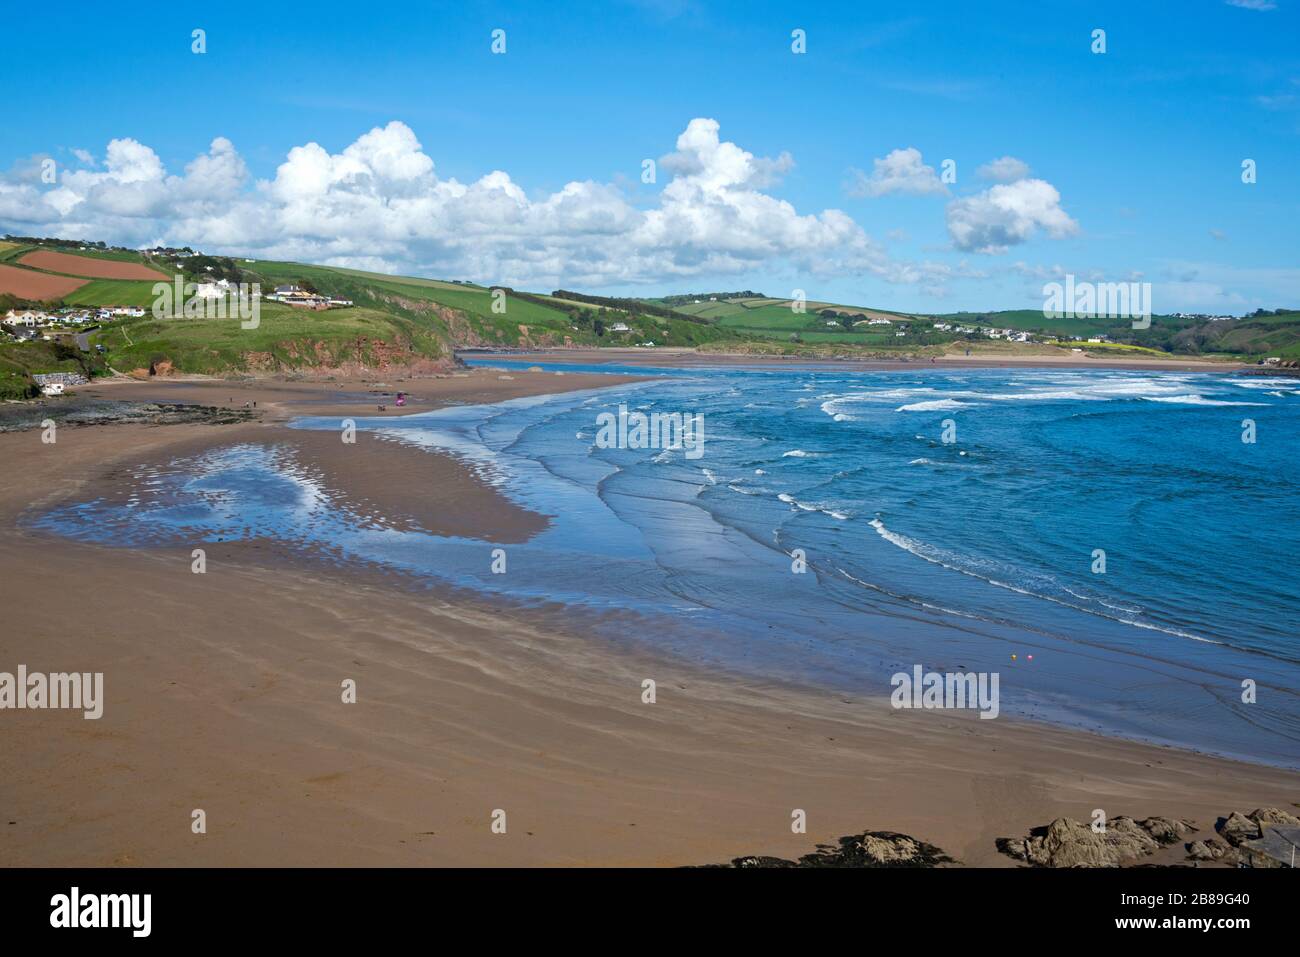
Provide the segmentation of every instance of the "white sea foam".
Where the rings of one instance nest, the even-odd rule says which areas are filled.
[[[1211,399],[1195,393],[1181,395],[1161,396],[1141,396],[1141,400],[1148,401],[1175,404],[1203,406],[1267,406],[1267,403]]]
[[[927,386],[881,389],[829,396],[821,405],[822,411],[837,421],[854,418],[853,412],[876,405],[904,400],[898,411],[931,411],[954,410],[986,402],[1007,403],[1067,402],[1072,401],[1101,402],[1183,394],[1207,381],[1207,376],[1194,374],[1180,375],[1138,376],[1122,373],[1109,377],[1094,374],[1085,376],[1068,374],[1047,375],[1031,381],[1030,387],[1009,391],[987,391],[969,388],[940,390]]]
[[[1235,386],[1248,389],[1276,389],[1282,386],[1293,386],[1297,380],[1292,378],[1283,378],[1261,377],[1248,380],[1238,379],[1230,379],[1224,380]]]
[[[894,411],[903,412],[944,411],[973,407],[973,404],[954,399],[940,399],[907,404],[899,407]]]
[[[783,457],[811,457],[816,455],[816,453],[812,453],[799,449],[783,452]]]

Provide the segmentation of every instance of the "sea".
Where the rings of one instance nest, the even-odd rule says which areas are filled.
[[[868,700],[887,698],[900,671],[981,672],[999,675],[1000,719],[1039,721],[1292,768],[1300,759],[1300,379],[1263,374],[1047,368],[961,369],[915,366],[879,371],[797,365],[674,369],[547,363],[551,371],[656,374],[654,381],[381,418],[354,418],[355,426],[401,443],[455,455],[517,504],[552,517],[548,527],[523,545],[436,536],[351,511],[272,446],[235,444],[184,459],[138,479],[129,500],[76,502],[42,514],[32,524],[74,538],[136,548],[265,537],[399,573],[418,587],[464,589],[523,608],[561,605],[588,639],[639,648],[746,678],[791,683]],[[627,439],[601,425],[636,414],[689,417],[700,426],[690,445]],[[305,417],[294,428],[341,431],[339,417]],[[492,357],[470,361],[509,372],[526,364]]]

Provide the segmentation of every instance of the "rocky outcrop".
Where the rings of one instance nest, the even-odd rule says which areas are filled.
[[[1229,846],[1216,858],[1219,862],[1259,868],[1279,868],[1292,865],[1295,855],[1295,848],[1300,842],[1300,817],[1276,807],[1260,807],[1246,815],[1234,811],[1216,823],[1216,829]],[[1202,850],[1195,845],[1209,842],[1198,842],[1188,846],[1189,858],[1203,861]]]
[[[1226,842],[1234,847],[1240,845],[1246,841],[1258,839],[1262,833],[1259,823],[1233,810],[1228,816],[1217,823],[1216,829]]]
[[[818,845],[817,850],[794,861],[780,858],[763,856],[748,856],[734,859],[725,867],[746,868],[928,868],[956,862],[937,847],[907,835],[894,832],[879,831],[841,837],[835,845]]]
[[[1278,825],[1292,827],[1300,826],[1300,817],[1278,808],[1270,807],[1263,807],[1253,811],[1246,817],[1262,827],[1268,825]]]
[[[1142,821],[1120,816],[1110,820],[1102,830],[1094,830],[1091,825],[1062,817],[1045,826],[1034,828],[1025,838],[1000,838],[995,842],[999,852],[1036,867],[1115,867],[1133,863],[1195,831],[1193,822],[1157,817],[1148,818]]]
[[[1204,840],[1199,840],[1186,845],[1188,859],[1196,861],[1214,861],[1222,859],[1231,853],[1231,847],[1216,838],[1209,838]]]

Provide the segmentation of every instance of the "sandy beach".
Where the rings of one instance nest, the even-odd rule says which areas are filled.
[[[46,446],[37,430],[0,434],[0,454],[14,465],[0,494],[0,596],[6,620],[0,670],[103,672],[106,701],[99,721],[68,711],[12,711],[0,725],[0,865],[559,865],[666,866],[720,863],[748,853],[798,857],[820,843],[865,830],[894,830],[931,842],[966,865],[1015,866],[993,843],[1064,816],[1087,822],[1093,813],[1190,819],[1208,837],[1220,815],[1300,802],[1300,774],[1015,720],[981,721],[971,712],[899,712],[885,698],[836,694],[712,673],[672,660],[614,649],[572,627],[561,607],[525,612],[464,595],[423,591],[373,572],[335,567],[266,541],[209,546],[206,574],[193,574],[189,549],[130,549],[80,543],[27,529],[19,520],[56,502],[127,494],[130,469],[225,444],[283,445],[341,500],[435,533],[520,542],[549,521],[512,503],[455,459],[360,436],[356,447],[283,425],[292,415],[391,415],[632,381],[608,376],[477,370],[452,377],[378,383],[184,380],[100,383],[80,393],[126,400],[256,408],[260,420],[241,424],[67,426]],[[511,359],[596,362],[571,351]],[[1180,842],[1148,860],[1179,864],[1185,856]],[[807,812],[807,834],[790,831],[795,809]],[[206,812],[207,833],[191,833],[193,810]],[[645,678],[657,682],[657,702],[641,703]],[[354,679],[358,702],[342,703],[340,686]],[[403,410],[390,402],[398,388],[412,396]],[[498,810],[507,816],[506,834],[490,828]],[[627,362],[629,357],[601,352],[600,361]]]
[[[1146,358],[1095,357],[1056,349],[1033,352],[1023,349],[1000,351],[983,350],[969,355],[951,353],[935,359],[834,359],[809,356],[780,356],[701,352],[692,348],[643,348],[560,349],[502,354],[498,358],[540,364],[561,363],[682,368],[717,366],[818,366],[846,370],[903,370],[923,368],[995,368],[999,369],[1056,368],[1229,372],[1245,368],[1241,363],[1187,358]],[[467,352],[466,358],[490,360],[494,354]]]

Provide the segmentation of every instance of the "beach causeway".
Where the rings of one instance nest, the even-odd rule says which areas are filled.
[[[375,417],[636,383],[639,377],[477,368],[431,379],[310,381],[182,379],[100,382],[45,406],[55,434],[39,423],[0,432],[0,459],[11,465],[0,491],[0,672],[102,674],[102,715],[42,707],[10,711],[0,725],[0,864],[37,866],[389,865],[674,866],[722,863],[747,855],[793,860],[841,837],[871,831],[909,835],[965,866],[1018,866],[1005,843],[1062,818],[1087,824],[1097,817],[1180,822],[1174,839],[1121,863],[1183,863],[1188,842],[1218,838],[1221,820],[1266,807],[1300,815],[1300,773],[1006,717],[986,722],[974,711],[899,711],[878,688],[855,695],[731,674],[594,637],[558,602],[522,608],[258,538],[202,543],[201,574],[193,547],[128,547],[74,540],[31,527],[30,518],[67,502],[131,501],[140,479],[178,459],[238,445],[278,450],[352,514],[380,515],[394,527],[506,545],[530,540],[554,519],[511,500],[470,462],[361,431],[347,444],[333,431],[289,428],[296,416]],[[78,401],[101,411],[90,418],[67,417]],[[132,417],[142,403],[164,412]]]

